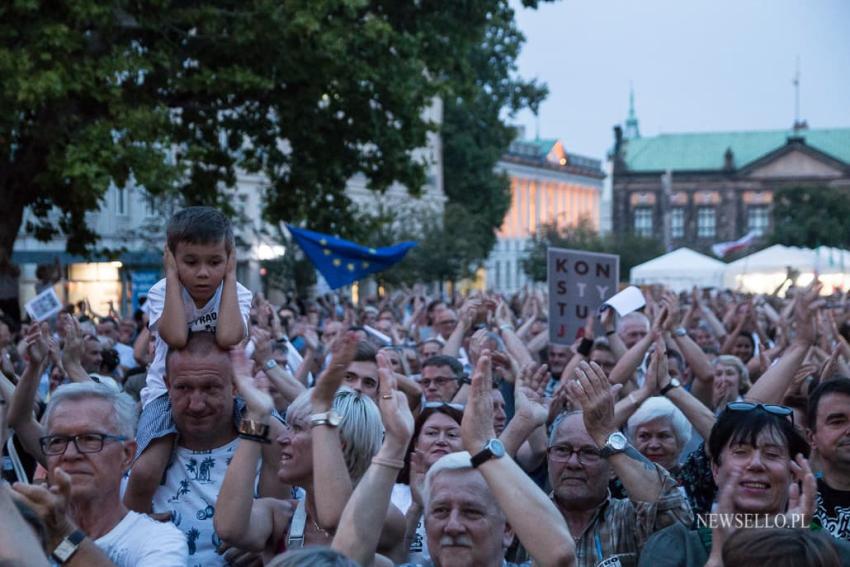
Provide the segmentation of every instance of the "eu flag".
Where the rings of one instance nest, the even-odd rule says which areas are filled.
[[[331,288],[335,289],[352,283],[370,274],[385,270],[402,260],[409,249],[416,246],[416,242],[403,242],[392,246],[380,248],[368,248],[343,239],[287,225],[288,230],[309,259],[323,276]]]

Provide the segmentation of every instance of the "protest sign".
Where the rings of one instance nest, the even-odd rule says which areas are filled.
[[[58,313],[62,309],[62,305],[53,287],[49,287],[36,296],[25,304],[25,309],[32,319],[36,321],[42,321],[49,318]]]
[[[616,293],[619,274],[619,256],[615,255],[549,247],[548,252],[549,326],[550,342],[563,345],[573,345],[588,316],[596,313],[599,306]]]
[[[627,314],[642,308],[647,304],[641,290],[635,286],[629,286],[618,293],[606,301],[604,305],[613,308],[621,317]]]

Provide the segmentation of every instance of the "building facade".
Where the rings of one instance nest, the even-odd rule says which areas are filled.
[[[604,175],[600,161],[567,152],[560,140],[515,140],[498,163],[496,169],[509,175],[511,187],[511,205],[497,234],[497,241],[485,264],[484,281],[485,288],[507,293],[516,291],[529,282],[521,266],[529,240],[542,225],[555,224],[560,228],[576,225],[582,217],[587,219],[594,228],[599,229],[600,197]]]
[[[775,190],[790,186],[813,185],[850,190],[850,129],[809,129],[802,127],[790,130],[666,134],[650,137],[640,137],[639,133],[615,127],[615,142],[612,154],[612,229],[619,234],[633,234],[658,238],[671,250],[683,246],[705,252],[715,243],[736,240],[752,231],[758,237],[771,231],[771,210]]]

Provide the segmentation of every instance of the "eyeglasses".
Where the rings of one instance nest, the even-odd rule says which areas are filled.
[[[765,404],[750,402],[732,402],[726,405],[727,410],[743,412],[748,412],[757,409],[761,409],[772,414],[784,417],[788,417],[790,416],[792,424],[794,424],[794,419],[793,410],[786,406],[771,404]]]
[[[549,457],[556,462],[568,462],[572,454],[576,454],[580,464],[592,464],[597,462],[602,457],[599,449],[592,447],[586,446],[578,448],[574,448],[569,445],[556,445],[548,448]]]
[[[422,387],[426,389],[430,387],[432,383],[438,388],[446,385],[451,382],[457,382],[457,380],[453,378],[443,377],[439,377],[431,379],[421,379],[419,383]]]
[[[98,433],[86,433],[73,436],[56,435],[41,437],[39,440],[41,448],[44,454],[53,456],[65,454],[69,441],[73,441],[77,451],[82,454],[98,453],[103,450],[105,440],[126,441],[127,437]]]
[[[432,409],[445,407],[449,407],[456,410],[460,411],[464,411],[465,406],[461,404],[444,402],[427,402],[422,406],[424,410],[425,409]]]

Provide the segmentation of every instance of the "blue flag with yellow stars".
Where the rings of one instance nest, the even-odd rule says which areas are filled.
[[[287,225],[289,232],[316,268],[324,277],[331,288],[335,289],[352,283],[370,274],[383,271],[402,260],[408,251],[418,243],[409,241],[382,248],[368,248],[349,241],[316,232]]]

